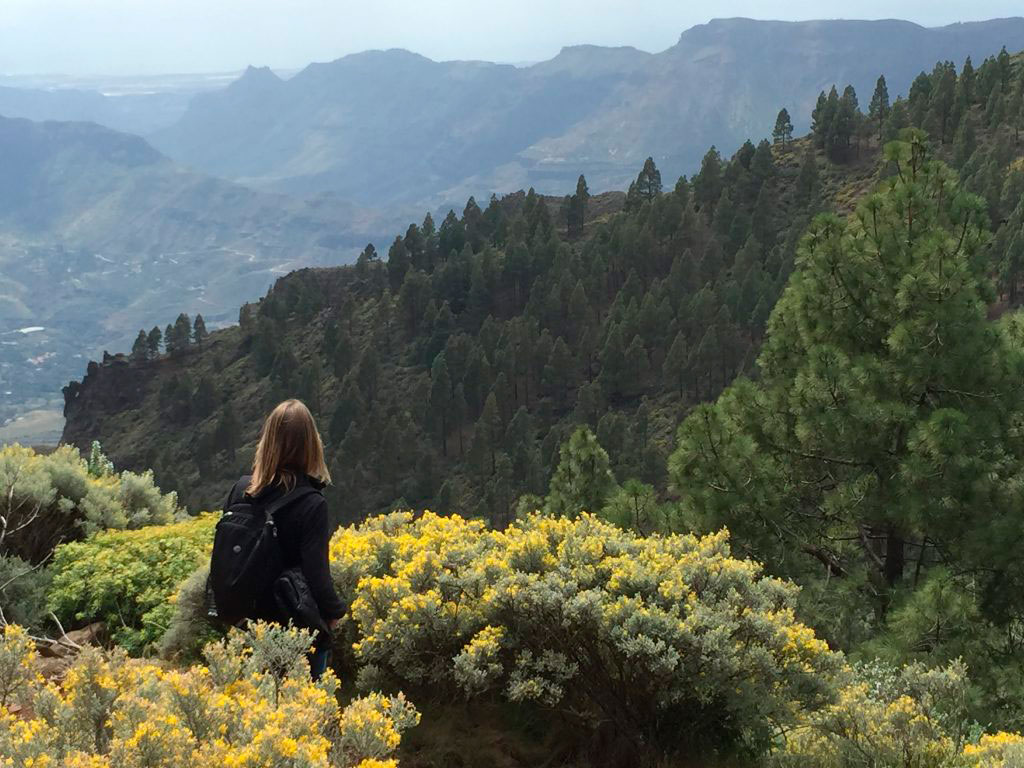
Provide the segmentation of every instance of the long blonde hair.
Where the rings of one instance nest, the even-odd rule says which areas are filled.
[[[289,491],[295,486],[298,476],[305,474],[318,479],[324,483],[330,483],[330,476],[324,460],[323,444],[312,415],[304,403],[296,399],[289,399],[277,405],[265,420],[253,462],[252,478],[246,492],[253,497],[266,487],[280,483]]]

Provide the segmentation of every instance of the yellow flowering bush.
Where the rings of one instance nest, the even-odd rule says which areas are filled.
[[[166,630],[174,613],[172,598],[180,584],[208,558],[216,519],[214,515],[203,516],[167,525],[155,525],[136,530],[99,532],[85,540],[61,545],[55,550],[51,565],[52,583],[48,596],[49,606],[65,621],[104,621],[117,643],[132,653],[140,652],[159,639]]]
[[[762,575],[759,565],[730,556],[727,531],[704,537],[689,535],[640,537],[588,515],[572,520],[533,514],[502,531],[488,530],[482,523],[428,513],[418,517],[398,512],[337,533],[331,543],[332,568],[340,593],[349,600],[354,631],[353,659],[363,686],[413,685],[441,697],[489,695],[520,703],[557,708],[587,728],[608,723],[634,741],[665,753],[686,749],[764,747],[777,724],[789,722],[800,708],[824,701],[842,661],[793,616],[796,587]]]
[[[1024,765],[1024,737],[1017,733],[998,732],[994,734],[986,734],[981,737],[977,744],[969,744],[964,747],[963,754],[963,764],[971,768],[1017,768]]]
[[[1000,766],[1004,764],[964,760],[976,747],[966,745],[967,679],[965,665],[956,661],[944,668],[930,669],[918,663],[899,668],[876,662],[846,669],[839,683],[838,695],[826,706],[802,713],[800,724],[787,733],[784,748],[775,755],[779,765],[813,768],[850,768],[857,766],[876,768],[952,768],[956,766]]]
[[[35,675],[33,652],[19,628],[7,627],[0,639],[0,664],[16,656],[24,691],[30,691],[28,716],[19,716],[7,705],[0,707],[0,765],[4,768],[38,768],[61,765],[67,768],[199,768],[210,766],[241,768],[393,768],[398,764],[390,757],[398,746],[402,731],[418,723],[418,713],[402,696],[386,697],[379,695],[357,699],[341,710],[337,702],[338,680],[330,671],[316,683],[310,681],[305,655],[311,645],[308,634],[258,623],[247,633],[235,632],[226,640],[207,648],[207,664],[177,670],[127,659],[120,650],[107,657],[94,649],[85,649],[61,682],[44,683]]]
[[[32,666],[32,661],[34,654],[34,643],[22,627],[15,625],[8,625],[4,631],[4,641],[0,646],[0,707],[7,707],[14,704],[21,706],[30,698],[32,686],[39,681]]]

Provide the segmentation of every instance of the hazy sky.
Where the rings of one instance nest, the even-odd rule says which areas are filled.
[[[437,59],[470,58],[515,62],[548,59],[566,44],[630,45],[656,52],[673,44],[682,30],[715,17],[741,16],[795,20],[817,18],[905,18],[927,26],[1024,14],[1022,0],[758,0],[697,3],[690,0],[368,0],[359,3],[346,0],[0,0],[0,74],[63,73],[75,75],[229,71],[251,64],[293,68],[370,48],[404,47]]]

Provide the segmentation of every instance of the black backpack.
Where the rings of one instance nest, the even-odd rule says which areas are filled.
[[[228,624],[235,624],[244,619],[259,616],[261,606],[273,601],[272,586],[284,570],[283,557],[277,539],[277,532],[274,513],[304,497],[320,491],[309,485],[301,485],[268,504],[262,504],[244,495],[226,508],[216,526],[207,589],[207,613],[209,618]]]

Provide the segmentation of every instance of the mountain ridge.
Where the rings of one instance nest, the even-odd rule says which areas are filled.
[[[301,196],[331,191],[357,201],[435,208],[523,186],[554,195],[570,191],[580,171],[599,189],[623,188],[643,158],[652,154],[669,177],[694,171],[707,145],[736,146],[746,138],[769,134],[778,108],[788,107],[801,132],[819,91],[834,82],[851,82],[864,98],[879,74],[886,73],[891,93],[906,93],[913,78],[940,59],[984,58],[1001,48],[1024,49],[1024,17],[930,28],[899,20],[780,22],[719,18],[684,31],[674,45],[654,54],[627,47],[567,46],[552,59],[523,67],[491,62],[436,61],[404,49],[367,51],[308,66],[273,90],[273,100],[239,99],[237,93],[213,92],[198,96],[178,123],[153,135],[156,146],[184,164],[263,188]]]

